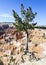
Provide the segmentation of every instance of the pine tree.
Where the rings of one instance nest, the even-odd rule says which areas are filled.
[[[28,51],[28,29],[34,29],[36,24],[38,24],[33,22],[33,21],[37,13],[35,12],[34,14],[33,12],[31,8],[32,7],[28,7],[25,11],[24,6],[25,5],[21,4],[21,16],[23,17],[21,17],[13,10],[12,9],[13,13],[13,17],[15,18],[15,22],[12,24],[16,27],[14,28],[17,28],[18,31],[20,31],[24,30],[26,32],[27,36],[26,49],[24,50]]]

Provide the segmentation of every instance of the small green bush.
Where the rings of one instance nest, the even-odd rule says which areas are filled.
[[[0,59],[0,65],[4,65],[2,61]]]
[[[3,44],[0,40],[0,45]]]

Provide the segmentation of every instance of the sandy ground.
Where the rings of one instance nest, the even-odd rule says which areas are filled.
[[[36,60],[30,62],[30,61],[23,63],[19,64],[22,65],[46,65],[46,58],[44,58],[38,61],[34,61]]]
[[[38,61],[34,60],[33,59],[30,63],[30,61],[26,61],[26,62],[19,64],[22,65],[46,65],[46,43],[42,43],[38,46],[41,46],[44,50],[43,51],[44,57],[43,57],[39,60]],[[42,54],[42,53],[41,52],[41,54]]]

